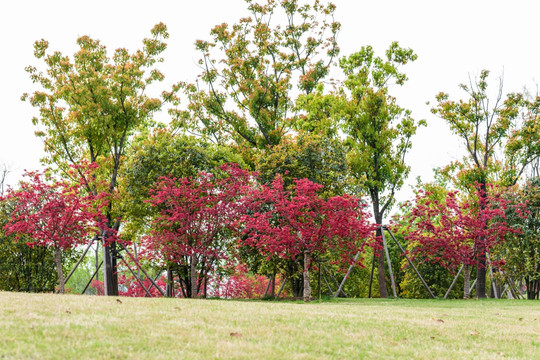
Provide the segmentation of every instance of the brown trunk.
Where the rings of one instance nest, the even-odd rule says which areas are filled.
[[[388,293],[386,285],[386,281],[384,261],[384,256],[382,248],[381,250],[377,250],[377,263],[378,273],[379,293],[381,298],[388,298]],[[376,235],[379,240],[382,236],[380,226],[376,231]],[[379,220],[377,223],[379,225],[383,222]]]
[[[167,297],[173,297],[174,293],[174,281],[173,274],[171,268],[167,268],[167,280],[166,293]]]
[[[477,266],[477,272],[476,293],[476,297],[479,298],[486,298],[486,264],[485,253],[482,257],[480,254],[478,259]]]
[[[464,292],[463,299],[469,299],[470,295],[470,275],[471,273],[469,268],[471,267],[467,264],[464,264],[464,269],[463,267],[464,275]]]
[[[304,259],[303,280],[304,285],[303,292],[303,300],[308,303],[311,299],[311,290],[309,278],[309,270],[310,258],[310,254],[308,250],[304,250]]]
[[[198,288],[197,279],[198,279],[196,266],[197,268],[197,259],[196,255],[191,255],[190,268],[190,272],[191,292],[191,298],[196,298],[198,294]]]
[[[57,271],[59,284],[59,288],[58,292],[61,294],[65,294],[65,286],[63,273],[62,262],[61,250],[59,247],[55,247],[55,252],[54,250],[55,256],[55,260]]]
[[[276,274],[274,271],[271,281],[272,281],[270,291],[271,297],[274,298],[275,296],[275,284],[276,278]]]
[[[486,298],[486,243],[485,245],[486,239],[482,238],[478,240],[479,244],[477,244],[477,271],[476,294],[476,298]],[[481,182],[480,187],[482,194],[482,198],[487,197],[487,190],[485,182]],[[483,199],[481,199],[481,209],[484,210],[485,206]]]

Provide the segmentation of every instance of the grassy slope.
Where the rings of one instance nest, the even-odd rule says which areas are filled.
[[[478,301],[406,300],[345,300],[308,304],[283,302],[113,298],[69,295],[43,295],[0,292],[0,358],[21,358],[58,359],[73,358],[186,359],[231,358],[238,359],[273,358],[277,359],[346,358],[420,358],[429,359],[484,358],[540,358],[540,303],[531,301],[491,300]]]

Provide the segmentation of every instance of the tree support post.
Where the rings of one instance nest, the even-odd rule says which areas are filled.
[[[150,297],[152,297],[151,293],[149,291],[144,285],[140,278],[137,275],[131,268],[128,263],[127,263],[123,257],[120,257],[120,258],[124,263],[135,278],[143,289],[145,290],[146,294]]]
[[[125,250],[126,252],[131,258],[135,263],[136,265],[143,273],[152,283],[155,288],[159,290],[163,297],[164,295],[165,297],[165,293],[148,274],[140,265],[139,263],[133,256],[126,247],[122,244],[120,244],[120,245],[124,251]]]
[[[101,261],[97,267],[94,273],[87,283],[81,294],[84,294],[90,285],[92,281],[92,280],[95,276],[97,281],[97,275],[99,274],[99,270],[101,267],[103,263],[103,261]]]
[[[389,273],[391,281],[392,289],[394,298],[397,298],[397,295],[395,282],[392,269],[391,261],[384,233],[384,229],[381,225],[381,233],[383,244],[384,249],[388,265]]]
[[[486,257],[489,268],[489,274],[491,282],[491,284],[495,298],[499,298],[497,289],[496,285],[494,281],[493,273],[493,269],[491,263],[489,255],[490,254],[486,252]]]
[[[449,294],[456,282],[460,274],[463,269],[464,265],[462,264],[458,271],[458,272],[454,278],[450,286],[444,296],[444,299],[448,299],[447,298]]]
[[[376,257],[375,252],[373,255],[371,271],[370,276],[369,285],[368,298],[371,298],[372,292],[372,286],[374,274],[375,267],[375,263]]]
[[[393,240],[400,249],[402,253],[405,257],[415,272],[417,276],[421,281],[423,285],[429,293],[432,298],[436,297],[430,289],[429,287],[415,266],[411,259],[407,256],[406,252],[402,246],[399,243],[391,231],[387,227],[383,227],[390,235]],[[383,230],[382,233],[384,232]]]
[[[276,297],[277,298],[279,298],[280,295],[288,279],[289,278],[285,278],[280,288]]]
[[[331,295],[333,296],[331,297],[336,297],[325,275],[323,275],[323,279],[329,290]]]
[[[336,293],[336,296],[341,292],[345,282],[347,279],[354,265],[358,259],[359,255],[360,255],[360,251],[358,251],[355,256],[353,261],[354,261],[352,265],[350,265],[343,279],[340,284]]]
[[[333,282],[337,289],[338,287],[339,289],[339,285],[335,278],[325,266],[324,269],[327,273],[330,278],[331,278]],[[348,296],[344,290],[342,289],[340,291],[345,297],[349,297]],[[335,297],[339,296],[339,292],[337,290],[335,294],[334,293],[334,297]]]
[[[91,241],[88,244],[82,255],[80,257],[77,262],[74,266],[70,273],[68,274],[64,281],[65,285],[78,267],[82,261],[93,244],[97,237],[93,237]]]

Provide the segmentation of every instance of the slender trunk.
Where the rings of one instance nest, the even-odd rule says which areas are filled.
[[[486,298],[486,241],[485,236],[477,241],[477,271],[476,294],[476,298]],[[485,209],[485,199],[487,196],[487,188],[485,182],[482,182],[480,185],[481,194],[480,205],[481,212]]]
[[[379,293],[381,298],[388,298],[388,291],[386,285],[386,281],[383,249],[379,249],[374,253],[377,257],[378,278],[379,288]],[[382,240],[382,236],[381,227],[382,223],[383,215],[380,210],[380,207],[378,191],[374,191],[371,196],[373,204],[373,212],[375,220],[377,227],[376,234],[376,238]]]
[[[62,262],[62,257],[61,250],[59,247],[55,246],[54,252],[55,256],[55,260],[58,276],[59,286],[59,290],[57,291],[61,294],[65,294],[65,286],[63,273]]]
[[[170,267],[168,267],[167,270],[167,282],[166,291],[167,297],[173,297],[174,295],[174,284],[173,273]]]
[[[197,271],[197,258],[195,254],[191,255],[190,268],[190,272],[191,292],[191,298],[196,298],[198,294],[198,289],[197,278],[198,280]]]
[[[270,292],[272,298],[275,298],[275,285],[276,277],[276,273],[274,272],[272,276],[271,282],[272,281],[271,285]]]
[[[469,299],[470,295],[470,276],[471,272],[470,271],[470,267],[468,264],[464,264],[463,270],[464,278],[464,292],[463,299]]]
[[[308,250],[304,250],[304,259],[303,280],[304,285],[303,292],[303,300],[308,303],[311,299],[311,290],[309,278],[309,276],[310,254]]]
[[[383,253],[384,249],[377,249],[377,263],[378,273],[379,293],[381,298],[388,298],[388,292],[386,284],[386,274],[384,260],[384,255]],[[376,233],[377,239],[382,239],[382,234],[380,226],[382,222],[379,217],[376,222],[378,226]]]
[[[111,248],[110,246],[104,246],[102,247],[103,251],[103,264],[104,292],[104,296],[114,296],[113,277],[113,268]]]
[[[485,253],[484,255],[480,255],[478,256],[477,265],[477,272],[476,293],[476,297],[479,298],[486,298],[486,264]]]

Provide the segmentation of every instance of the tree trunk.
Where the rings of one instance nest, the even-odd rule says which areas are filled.
[[[478,243],[476,247],[477,251],[477,271],[476,294],[476,298],[486,298],[486,243],[486,238],[482,238],[478,240],[479,244]],[[480,184],[481,195],[480,204],[481,211],[485,209],[485,199],[487,196],[487,189],[486,185],[483,180]]]
[[[59,285],[59,290],[58,290],[60,294],[64,294],[65,292],[65,286],[63,273],[62,262],[62,257],[61,250],[59,247],[55,246],[54,252],[55,256],[55,261],[57,270]]]
[[[470,275],[471,273],[469,268],[471,267],[467,264],[464,264],[463,272],[464,278],[464,292],[463,299],[469,299],[470,295]]]
[[[303,280],[304,285],[303,292],[303,300],[308,303],[311,299],[311,290],[309,278],[309,276],[310,254],[308,250],[304,250],[304,259]]]
[[[270,290],[270,296],[273,298],[275,298],[275,285],[276,277],[276,273],[274,272],[271,280],[272,282]]]
[[[388,291],[386,285],[386,275],[384,263],[384,255],[383,253],[384,249],[379,249],[381,250],[376,250],[375,254],[377,257],[378,279],[379,287],[379,293],[381,298],[388,298]],[[377,226],[376,233],[376,238],[382,240],[382,231],[381,227],[383,218],[383,215],[380,210],[379,197],[378,193],[376,190],[371,196],[373,204],[373,211],[375,222]]]
[[[170,267],[168,267],[167,270],[167,280],[166,293],[167,297],[173,297],[174,295],[174,282],[173,273]]]
[[[386,285],[386,274],[384,260],[383,249],[379,249],[377,252],[377,261],[378,273],[379,293],[381,298],[388,298],[388,291]],[[382,234],[380,226],[382,222],[380,220],[376,222],[379,227],[376,231],[377,240],[378,239],[382,238]]]
[[[485,251],[484,254],[480,254],[478,255],[477,266],[477,272],[476,293],[476,297],[479,298],[486,298],[486,264]]]
[[[191,298],[196,298],[198,294],[198,288],[197,279],[198,279],[196,266],[197,268],[197,259],[196,255],[191,255],[190,268],[190,272],[191,292]]]

